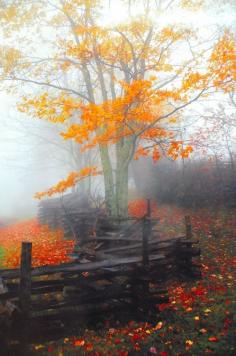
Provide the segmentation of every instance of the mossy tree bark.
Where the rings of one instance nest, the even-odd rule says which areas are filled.
[[[102,166],[104,178],[105,196],[105,201],[107,213],[111,216],[116,216],[117,214],[116,206],[115,193],[114,181],[113,174],[112,166],[109,154],[108,147],[105,145],[100,145],[99,147]]]
[[[129,165],[133,155],[135,143],[134,138],[131,137],[127,138],[122,138],[116,145],[116,186],[115,193],[116,197],[117,215],[125,217],[128,213],[128,179]]]

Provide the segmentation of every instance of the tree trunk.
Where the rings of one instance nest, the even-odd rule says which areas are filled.
[[[130,138],[122,138],[116,145],[116,190],[115,188],[116,199],[117,215],[125,217],[128,213],[128,176],[129,166],[131,159],[133,155],[134,143],[133,139],[129,137]]]
[[[108,150],[107,146],[103,145],[99,145],[101,161],[103,170],[104,179],[105,195],[105,200],[106,208],[108,215],[115,216],[117,215],[116,205],[114,187],[113,173]]]
[[[127,165],[125,166],[120,168],[116,173],[116,198],[117,212],[118,216],[122,216],[123,217],[127,216],[128,212],[128,167]]]

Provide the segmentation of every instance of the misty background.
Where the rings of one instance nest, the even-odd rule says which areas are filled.
[[[0,180],[0,219],[12,220],[32,217],[36,215],[38,201],[33,197],[36,192],[45,190],[66,176],[72,170],[78,169],[81,165],[79,161],[77,149],[72,142],[65,142],[59,135],[60,127],[44,121],[30,118],[17,111],[17,99],[14,94],[0,91],[0,130],[1,134],[0,143],[0,165],[1,169]],[[165,160],[154,165],[148,160],[133,164],[130,181],[130,185],[138,187],[141,193],[151,195],[150,188],[147,193],[147,186],[150,186],[150,181],[154,182],[152,188],[163,192],[166,180],[163,166],[168,165],[167,174],[171,178],[177,177],[176,168],[183,173],[183,167],[195,159],[201,159],[207,155],[215,157],[223,156],[228,161],[228,150],[227,142],[223,143],[226,133],[222,131],[222,146],[217,145],[219,138],[212,136],[212,142],[201,142],[190,159],[173,163],[171,168]],[[174,13],[160,17],[163,24],[183,22],[201,30],[207,38],[219,28],[226,25],[235,31],[236,27],[236,14],[234,2],[228,1],[222,10],[214,1],[215,6],[210,6],[201,13],[192,14],[180,13]],[[192,106],[186,114],[185,126],[182,131],[185,139],[190,139],[194,132],[202,129],[207,129],[205,118],[220,109],[217,104],[223,105],[226,116],[235,116],[235,106],[229,98],[219,96],[206,103],[199,102]],[[108,8],[103,21],[109,23],[118,22],[125,19],[128,15],[117,0]],[[228,129],[231,151],[234,156],[235,128],[232,124]],[[143,167],[150,167],[146,171],[146,183],[138,182],[137,175],[144,180]],[[171,182],[168,188],[172,192],[177,183]],[[99,188],[102,193],[102,186],[99,181]],[[36,90],[32,85],[32,94]],[[156,185],[159,178],[159,189]],[[148,182],[148,175],[152,177]],[[212,123],[208,120],[210,128]],[[178,179],[181,180],[181,174]]]

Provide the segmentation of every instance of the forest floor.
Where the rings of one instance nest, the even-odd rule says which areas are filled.
[[[155,355],[159,356],[182,355],[205,355],[210,354],[218,356],[226,354],[232,356],[236,354],[236,317],[235,313],[236,297],[236,220],[235,211],[224,210],[212,211],[208,209],[202,209],[195,211],[184,211],[176,207],[162,206],[159,210],[161,236],[175,236],[183,231],[183,217],[187,212],[191,217],[194,235],[200,239],[202,274],[202,279],[197,281],[190,281],[168,285],[170,300],[169,304],[162,304],[157,308],[154,323],[129,321],[125,324],[118,321],[115,325],[106,320],[96,331],[91,329],[80,330],[69,336],[55,342],[43,344],[32,345],[32,354],[45,355],[56,355],[60,356],[69,355],[116,355],[120,356],[137,355]]]
[[[3,259],[3,255],[4,251],[3,247],[0,246],[0,267],[1,269],[2,265],[1,263]]]

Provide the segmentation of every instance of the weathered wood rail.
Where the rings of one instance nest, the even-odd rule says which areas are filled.
[[[92,207],[89,202],[87,197],[75,192],[64,195],[63,197],[46,199],[41,201],[38,206],[38,219],[41,224],[47,224],[51,229],[62,228],[66,236],[72,236],[77,239],[78,235],[85,237],[88,235],[89,231],[96,222],[97,217],[100,212],[97,208]]]
[[[19,269],[0,270],[0,276],[8,290],[0,295],[0,303],[9,300],[15,304],[17,308],[13,316],[11,336],[17,338],[17,330],[24,329],[24,335],[29,335],[30,341],[40,334],[48,339],[56,329],[61,331],[74,321],[83,323],[87,319],[109,312],[128,310],[132,316],[143,314],[146,318],[149,311],[157,311],[156,305],[168,302],[168,294],[164,284],[167,280],[185,277],[195,278],[200,276],[199,266],[194,263],[194,257],[199,256],[198,240],[193,238],[189,216],[185,218],[186,234],[168,240],[160,241],[154,231],[156,222],[150,218],[150,210],[147,215],[141,219],[135,220],[130,219],[130,225],[117,233],[113,231],[104,236],[93,236],[81,240],[73,256],[74,262],[53,266],[31,267],[31,256],[32,244],[28,242],[22,242],[21,265]],[[22,323],[23,328],[19,327]]]

